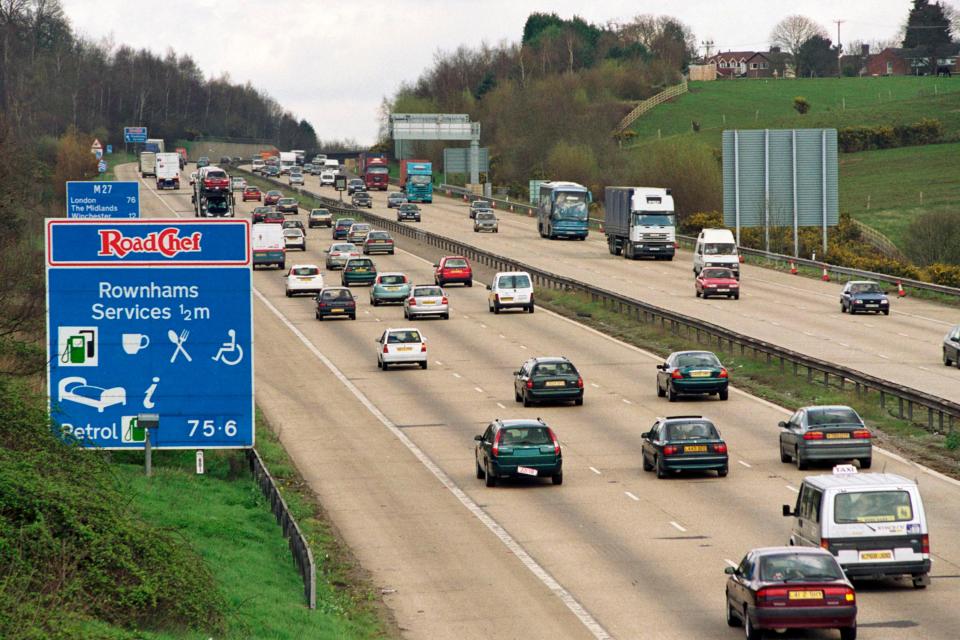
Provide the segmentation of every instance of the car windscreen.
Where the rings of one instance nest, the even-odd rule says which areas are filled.
[[[537,364],[533,370],[532,375],[537,376],[546,376],[569,375],[575,374],[577,373],[574,367],[569,362],[559,362],[555,363],[543,363]]]
[[[278,197],[282,195],[282,193],[278,191],[274,190],[270,190],[267,195],[272,196],[276,196]]]
[[[395,192],[394,192],[389,195],[389,198],[393,199],[397,199],[399,198],[401,199],[405,197],[405,195],[401,193]]]
[[[804,553],[784,553],[786,554],[768,555],[762,556],[759,561],[759,577],[760,581],[776,582],[838,580],[843,578],[843,574],[835,559],[831,556],[827,555]]]
[[[445,261],[444,266],[446,268],[464,268],[468,266],[465,259],[454,258],[456,259],[449,259]]]
[[[320,273],[318,268],[314,267],[296,267],[291,270],[291,275],[298,276],[314,276]]]
[[[499,277],[498,286],[499,288],[510,289],[515,289],[528,288],[531,286],[529,277],[523,273],[519,275],[507,275]]]
[[[843,407],[826,407],[822,408],[812,408],[807,410],[807,420],[809,425],[814,427],[836,425],[861,425],[862,421],[856,412],[849,408]]]
[[[681,440],[710,439],[719,439],[719,435],[714,425],[709,422],[703,421],[691,421],[687,422],[669,423],[666,430],[666,439],[670,441]]]
[[[479,221],[496,221],[495,213],[485,211],[481,211],[476,214],[476,219]]]
[[[413,295],[415,297],[439,297],[443,295],[443,293],[440,287],[418,287],[414,290]]]
[[[728,269],[704,269],[702,272],[703,278],[708,279],[730,279],[734,278],[732,271]]]
[[[229,209],[229,207],[226,200],[218,199],[216,200],[212,199],[208,200],[207,207],[207,211],[213,213],[226,213]]]
[[[322,293],[322,299],[332,301],[338,300],[343,301],[347,301],[352,300],[352,295],[350,291],[345,289],[337,289],[333,290],[324,290]]]
[[[530,426],[528,427],[505,427],[502,431],[502,435],[500,441],[500,446],[533,446],[552,445],[553,441],[547,427],[543,426]]]
[[[386,285],[391,285],[404,284],[406,280],[405,276],[401,275],[384,275],[380,277],[380,283]]]
[[[863,293],[876,294],[883,293],[879,286],[875,283],[859,283],[857,284],[851,284],[851,291],[854,293]]]
[[[421,338],[419,332],[414,330],[405,330],[403,331],[391,331],[387,336],[387,343],[392,344],[421,343]]]
[[[704,366],[717,367],[721,366],[719,361],[715,355],[711,353],[688,353],[677,356],[676,361],[676,367]]]
[[[901,490],[883,490],[881,491],[862,491],[837,493],[834,502],[834,521],[838,524],[896,522],[909,521],[913,519],[913,512],[911,498],[909,492]]]
[[[732,243],[708,243],[704,245],[704,254],[709,255],[731,255],[736,253],[736,245]]]
[[[311,211],[310,215],[313,216],[323,216],[330,215],[329,211],[325,209],[315,209]]]
[[[675,225],[675,217],[671,214],[643,212],[633,212],[633,224],[643,226],[665,226],[669,227]]]

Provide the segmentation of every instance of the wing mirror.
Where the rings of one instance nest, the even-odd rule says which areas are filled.
[[[790,505],[782,505],[782,515],[785,517],[791,517],[795,515],[795,513]]]
[[[960,342],[960,336],[953,336],[949,339],[954,342]]]
[[[781,422],[778,422],[778,427],[786,429],[788,426],[787,422],[783,421],[779,421]]]
[[[483,440],[483,436],[481,435],[475,435],[474,438],[474,440],[478,442],[482,442]]]
[[[641,434],[641,438],[644,439],[650,439],[650,432],[648,431],[649,432],[644,432]]]
[[[518,370],[513,372],[513,375],[518,376],[520,375],[520,371]]]
[[[486,289],[488,290],[492,290],[492,286],[488,284],[487,286],[486,284]]]
[[[666,365],[663,364],[659,364],[655,367],[659,370],[664,370],[666,366]]]
[[[724,573],[728,575],[736,575],[737,573],[737,568],[728,566],[724,568]]]

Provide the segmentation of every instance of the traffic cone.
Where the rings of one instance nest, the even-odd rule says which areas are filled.
[[[822,281],[826,282],[830,282],[830,278],[826,267],[824,267],[823,270],[822,277]]]
[[[906,293],[902,285],[902,282],[898,280],[897,282],[898,292],[898,297],[902,298],[906,296]]]
[[[466,194],[464,194],[463,197],[463,201],[468,201],[468,198]]]
[[[791,260],[790,263],[790,272],[793,276],[798,274],[798,270],[793,260]]]
[[[496,202],[494,201],[491,202],[491,207],[492,209],[496,209],[497,207]]]

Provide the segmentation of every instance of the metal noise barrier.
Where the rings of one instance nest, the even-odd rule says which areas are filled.
[[[960,404],[908,387],[902,386],[849,368],[824,361],[735,332],[720,326],[699,320],[603,289],[532,267],[508,257],[497,255],[437,234],[404,224],[303,189],[298,192],[324,202],[331,211],[364,219],[380,228],[467,258],[496,271],[527,271],[537,286],[547,289],[585,294],[605,308],[649,324],[658,323],[675,334],[682,332],[700,344],[743,355],[749,351],[756,357],[764,356],[768,363],[779,362],[781,373],[786,373],[788,364],[795,376],[805,374],[808,382],[821,381],[826,386],[833,384],[841,390],[853,388],[859,397],[874,396],[882,408],[894,416],[912,421],[924,411],[927,430],[936,433],[952,432],[960,418]],[[799,264],[810,263],[822,269],[823,263],[799,260]],[[850,272],[854,270],[828,266],[831,271]],[[763,252],[751,250],[751,254],[768,255]],[[272,180],[276,185],[285,186],[280,181]]]
[[[304,585],[304,593],[309,609],[316,609],[316,569],[313,555],[305,537],[283,498],[272,476],[267,469],[256,448],[247,450],[247,455],[250,468],[255,479],[264,495],[270,503],[271,509],[282,529],[283,535],[287,538],[294,562],[302,577]]]

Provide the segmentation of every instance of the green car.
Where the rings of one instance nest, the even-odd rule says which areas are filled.
[[[377,275],[370,293],[370,302],[372,306],[377,306],[382,303],[391,303],[391,302],[402,303],[409,296],[411,289],[411,284],[409,279],[405,274],[397,272],[390,273],[381,273]]]
[[[728,400],[729,373],[714,353],[706,351],[683,351],[671,353],[663,364],[657,364],[657,397],[667,397],[672,403],[682,394],[717,394],[720,400]]]
[[[341,276],[341,284],[344,286],[349,286],[353,284],[373,284],[377,276],[377,271],[373,260],[369,258],[349,258],[345,264]]]
[[[528,408],[533,402],[556,401],[572,401],[578,406],[583,404],[584,390],[583,380],[575,366],[566,357],[537,357],[527,360],[514,374],[515,400]]]
[[[490,423],[483,434],[475,436],[475,455],[476,475],[477,479],[485,479],[487,488],[495,486],[498,478],[525,477],[535,478],[550,477],[556,486],[563,483],[562,456],[560,444],[552,429],[539,418],[535,420],[526,419],[510,420],[498,419]]]
[[[686,471],[716,471],[721,478],[728,475],[728,450],[717,429],[711,421],[700,416],[672,416],[658,419],[648,432],[641,434],[642,441],[642,467],[644,471],[656,471],[658,478],[664,478],[668,473]]]

